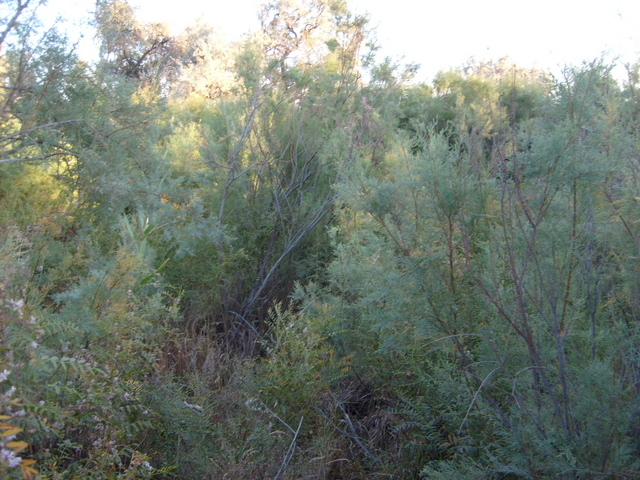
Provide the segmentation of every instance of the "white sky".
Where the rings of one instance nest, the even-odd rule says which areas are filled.
[[[378,41],[383,47],[382,54],[422,65],[417,80],[430,80],[438,70],[459,67],[470,58],[493,59],[509,56],[523,67],[537,66],[555,73],[565,64],[578,64],[584,60],[592,60],[604,54],[607,61],[618,59],[619,64],[640,62],[640,0],[409,0],[347,0],[352,10],[358,13],[369,12],[371,19],[370,24],[376,28]],[[176,31],[204,16],[206,22],[234,37],[259,26],[257,13],[264,0],[129,0],[137,8],[142,21],[167,22]],[[58,15],[78,19],[93,9],[94,0],[49,0],[47,11],[50,16]]]

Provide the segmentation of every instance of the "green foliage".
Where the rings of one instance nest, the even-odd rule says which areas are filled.
[[[423,128],[418,134],[425,141],[398,143],[374,169],[362,164],[351,169],[338,186],[345,207],[335,261],[328,268],[328,283],[320,292],[313,290],[299,298],[328,309],[340,320],[327,336],[342,355],[353,355],[367,378],[391,378],[384,362],[417,377],[408,387],[394,387],[409,406],[417,404],[431,414],[421,418],[414,405],[407,415],[430,432],[422,452],[423,474],[429,478],[591,478],[592,474],[628,478],[636,468],[633,432],[637,406],[632,391],[622,386],[633,378],[614,366],[617,362],[627,365],[627,352],[618,348],[634,335],[612,306],[626,296],[621,271],[628,271],[613,253],[625,248],[610,241],[635,230],[628,216],[621,213],[621,190],[611,191],[612,176],[618,187],[625,183],[617,172],[626,171],[627,129],[616,114],[620,94],[612,88],[606,68],[596,64],[571,72],[569,83],[556,85],[553,98],[545,101],[533,117],[517,125],[517,142],[503,143],[499,148],[474,150],[487,135],[499,139],[511,125],[494,121],[484,133],[460,136],[459,143]],[[464,109],[456,123],[487,129],[480,104],[497,105],[491,81],[448,75],[439,79],[437,88],[448,95],[457,92],[457,105]],[[566,105],[567,100],[581,105],[579,116]],[[612,215],[624,215],[624,221],[612,223]]]
[[[151,300],[140,304],[130,293],[137,280],[133,271],[136,264],[124,253],[117,261],[102,270],[91,270],[87,279],[56,296],[57,305],[53,311],[42,310],[21,299],[2,298],[5,305],[15,305],[14,309],[3,316],[3,349],[13,385],[20,392],[23,410],[16,423],[28,433],[29,442],[35,450],[41,472],[51,474],[63,470],[71,478],[92,478],[93,472],[120,471],[150,472],[143,454],[125,446],[134,439],[143,437],[152,426],[148,410],[139,400],[142,389],[140,382],[152,369],[155,357],[153,339],[150,334],[151,320],[158,321],[162,306]]]
[[[640,289],[638,199],[638,67],[629,67],[629,80],[621,87],[611,78],[611,67],[597,61],[566,69],[560,79],[517,68],[506,61],[470,64],[438,75],[432,85],[410,84],[415,67],[375,61],[365,17],[351,15],[343,2],[281,0],[267,4],[261,12],[262,32],[225,45],[203,24],[171,37],[163,26],[141,24],[126,1],[99,1],[95,20],[102,56],[93,66],[82,63],[56,31],[41,32],[36,22],[11,21],[34,13],[25,2],[3,8],[0,120],[0,476],[11,478],[378,478],[576,479],[637,477],[640,446],[637,383]]]

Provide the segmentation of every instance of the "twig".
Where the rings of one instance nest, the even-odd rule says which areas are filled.
[[[294,436],[292,440],[286,453],[280,468],[274,478],[274,480],[278,480],[290,462],[293,456],[295,450],[297,438],[299,434],[303,421],[304,417],[301,417],[299,424],[295,432],[294,431]]]
[[[250,323],[245,317],[234,311],[230,310],[228,310],[228,312],[235,315],[239,318],[244,321],[247,326],[252,330],[259,339],[264,341],[265,339],[264,338],[255,327],[255,326]]]
[[[256,286],[249,296],[243,308],[243,312],[246,316],[251,310],[253,305],[267,285],[270,279],[277,270],[279,266],[286,257],[302,240],[325,216],[329,211],[328,207],[333,201],[338,194],[331,194],[318,209],[318,213],[302,230],[298,232],[296,237],[291,240],[286,246],[283,252],[275,262],[262,280],[260,284]]]
[[[355,428],[343,406],[338,400],[332,392],[330,392],[331,395],[343,414],[347,425],[348,425],[352,433],[349,433],[339,427],[334,425],[334,428],[339,432],[348,438],[354,441],[361,449],[366,456],[374,462],[378,464],[383,464],[375,455],[371,453],[361,441],[358,437]],[[326,420],[330,422],[330,420],[324,412],[318,408],[314,407],[315,410],[323,416]]]
[[[297,434],[295,430],[287,423],[282,419],[274,412],[270,409],[268,408],[264,402],[260,401],[261,407],[268,412],[268,413],[279,421],[291,431],[295,435]]]
[[[464,334],[459,334],[451,335],[444,337],[442,337],[422,345],[422,347],[427,347],[438,342],[453,338],[462,337],[477,337],[482,338],[486,340],[487,338],[488,337],[482,335],[476,334],[466,333],[462,333]],[[425,356],[428,354],[423,354],[425,355],[415,355],[419,357],[423,356]]]
[[[491,376],[494,373],[502,368],[502,366],[499,366],[489,373],[478,388],[468,408],[464,418],[458,430],[458,435],[460,435],[463,427],[466,422],[472,408],[475,403],[478,396],[484,385],[488,380]]]

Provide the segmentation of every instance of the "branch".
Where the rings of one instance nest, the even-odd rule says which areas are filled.
[[[334,428],[339,432],[356,443],[361,449],[366,456],[376,464],[382,464],[382,462],[372,453],[366,447],[358,437],[355,428],[342,404],[335,396],[333,392],[329,392],[332,397],[344,415],[345,421],[352,433],[350,433],[334,425]],[[324,418],[329,422],[332,422],[325,413],[318,406],[313,408]]]
[[[4,163],[19,162],[45,161],[53,157],[63,155],[68,155],[75,156],[74,154],[67,152],[62,152],[60,153],[56,153],[40,157],[13,158],[0,159],[0,164]]]
[[[23,136],[31,133],[38,130],[54,126],[70,123],[89,123],[83,119],[71,119],[69,120],[65,120],[53,122],[35,126],[27,129],[21,130],[15,133],[1,137],[0,138],[2,142]]]
[[[485,335],[466,333],[462,333],[464,334],[457,334],[451,335],[444,337],[442,337],[422,345],[425,348],[431,345],[448,339],[460,337],[477,337],[482,338],[486,340],[488,340],[488,339]],[[428,354],[423,354],[425,355],[416,355],[419,357],[425,356]]]
[[[27,0],[23,3],[19,0],[18,1],[18,5],[15,12],[14,16],[8,22],[6,27],[4,31],[0,36],[0,47],[2,46],[6,39],[12,29],[16,27],[18,18],[22,13],[28,6],[31,0]]]
[[[291,240],[282,253],[272,266],[259,285],[250,295],[243,309],[243,312],[246,317],[255,301],[266,287],[271,277],[275,273],[282,262],[302,240],[326,215],[330,211],[327,207],[334,199],[338,195],[334,193],[328,197],[325,201],[319,208],[316,216],[295,238]]]
[[[485,384],[491,376],[494,373],[502,368],[501,365],[490,372],[485,378],[480,385],[476,391],[468,408],[464,418],[458,430],[458,435],[460,435],[463,427],[467,420],[471,410],[473,406],[476,402],[477,398]]]
[[[244,317],[238,313],[234,311],[230,310],[228,310],[228,312],[235,315],[245,322],[245,323],[255,334],[259,339],[264,341],[265,339],[264,338],[252,324]]]
[[[290,462],[293,456],[295,449],[297,438],[299,434],[302,424],[304,417],[301,417],[299,424],[295,432],[294,431],[294,436],[286,453],[280,468],[274,478],[274,480],[278,480]]]

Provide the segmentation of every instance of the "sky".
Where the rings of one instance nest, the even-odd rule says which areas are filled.
[[[416,80],[429,81],[439,71],[462,66],[472,57],[481,60],[498,59],[507,55],[523,68],[538,67],[558,75],[564,65],[575,65],[604,56],[607,63],[616,60],[620,66],[615,76],[624,77],[622,65],[640,61],[640,0],[437,0],[347,0],[351,10],[357,13],[368,13],[379,44],[383,47],[380,54],[408,63],[416,63],[422,65]],[[259,27],[257,13],[265,0],[129,0],[143,22],[167,22],[175,33],[200,18],[232,38],[241,36],[245,32]],[[58,15],[68,17],[76,22],[93,9],[94,0],[49,0],[45,13],[50,19]]]

